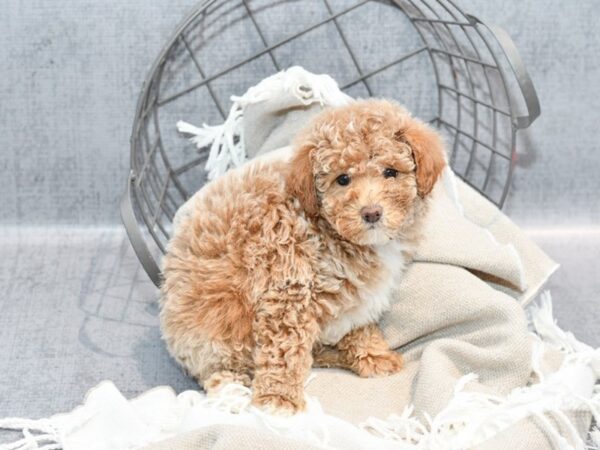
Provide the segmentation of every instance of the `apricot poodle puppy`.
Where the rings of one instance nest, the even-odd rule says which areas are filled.
[[[184,217],[176,217],[177,227],[164,260],[160,318],[164,338],[173,357],[211,394],[230,381],[252,386],[253,404],[272,412],[290,414],[305,409],[303,386],[311,366],[347,368],[362,377],[386,376],[402,370],[402,355],[390,349],[376,323],[389,305],[390,290],[411,258],[427,208],[428,195],[446,163],[442,143],[437,133],[396,104],[385,100],[365,100],[321,112],[297,138],[289,160],[272,158],[252,161],[214,181],[193,197]]]

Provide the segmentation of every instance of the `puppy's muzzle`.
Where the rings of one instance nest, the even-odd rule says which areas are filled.
[[[377,205],[371,205],[362,208],[360,212],[361,216],[365,222],[371,224],[375,223],[379,221],[382,215],[382,210],[381,206]]]

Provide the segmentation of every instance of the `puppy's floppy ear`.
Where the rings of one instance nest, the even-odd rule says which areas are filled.
[[[445,166],[446,162],[443,142],[440,135],[433,129],[429,126],[411,117],[405,127],[395,133],[395,138],[400,141],[406,143],[411,147],[416,167],[416,178],[418,195],[422,198],[429,194]]]
[[[318,213],[318,200],[314,180],[312,161],[311,156],[316,147],[311,143],[300,143],[296,145],[294,156],[290,162],[289,171],[286,182],[288,193],[298,199],[307,216],[315,217]]]

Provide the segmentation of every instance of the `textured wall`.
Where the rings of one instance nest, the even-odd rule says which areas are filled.
[[[194,2],[190,0],[168,0],[101,1],[95,0],[33,1],[5,0],[0,17],[0,74],[0,146],[2,150],[0,161],[1,220],[7,223],[105,224],[118,222],[118,199],[124,187],[129,163],[128,141],[137,97],[146,72],[167,37]]]
[[[173,0],[96,1],[92,0],[33,1],[5,0],[0,18],[0,124],[0,188],[1,222],[9,224],[112,224],[118,221],[118,200],[125,182],[128,165],[128,140],[136,99],[145,74],[168,35],[195,1]],[[541,99],[543,115],[520,139],[520,160],[506,209],[520,224],[536,227],[592,224],[600,219],[600,202],[595,201],[600,182],[600,155],[597,132],[599,118],[597,100],[600,95],[600,35],[596,30],[600,14],[595,0],[572,2],[541,0],[494,2],[483,0],[458,0],[464,9],[502,26],[512,35],[529,69]]]
[[[570,2],[555,0],[539,0],[492,2],[484,0],[461,0],[464,9],[498,24],[510,32],[527,66],[540,98],[542,113],[537,122],[523,134],[519,147],[520,158],[511,193],[504,210],[520,224],[536,227],[569,226],[583,226],[597,224],[600,220],[600,202],[596,200],[600,184],[600,140],[598,136],[600,85],[600,34],[598,30],[600,11],[598,2],[593,0]]]

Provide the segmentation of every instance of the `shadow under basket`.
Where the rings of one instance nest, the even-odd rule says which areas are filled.
[[[508,192],[515,161],[516,132],[529,126],[540,115],[540,105],[533,84],[511,39],[505,31],[462,11],[452,0],[362,0],[211,0],[198,5],[185,18],[161,51],[148,74],[138,101],[131,138],[131,168],[121,206],[121,215],[132,245],[147,274],[158,287],[161,280],[159,262],[170,236],[176,210],[207,181],[204,166],[208,156],[208,148],[199,150],[176,131],[177,120],[210,124],[221,123],[229,112],[231,94],[240,95],[266,77],[294,65],[299,65],[314,73],[327,73],[336,80],[344,92],[356,98],[377,97],[393,98],[406,106],[413,114],[437,127],[445,138],[450,164],[457,175],[501,208]]]

